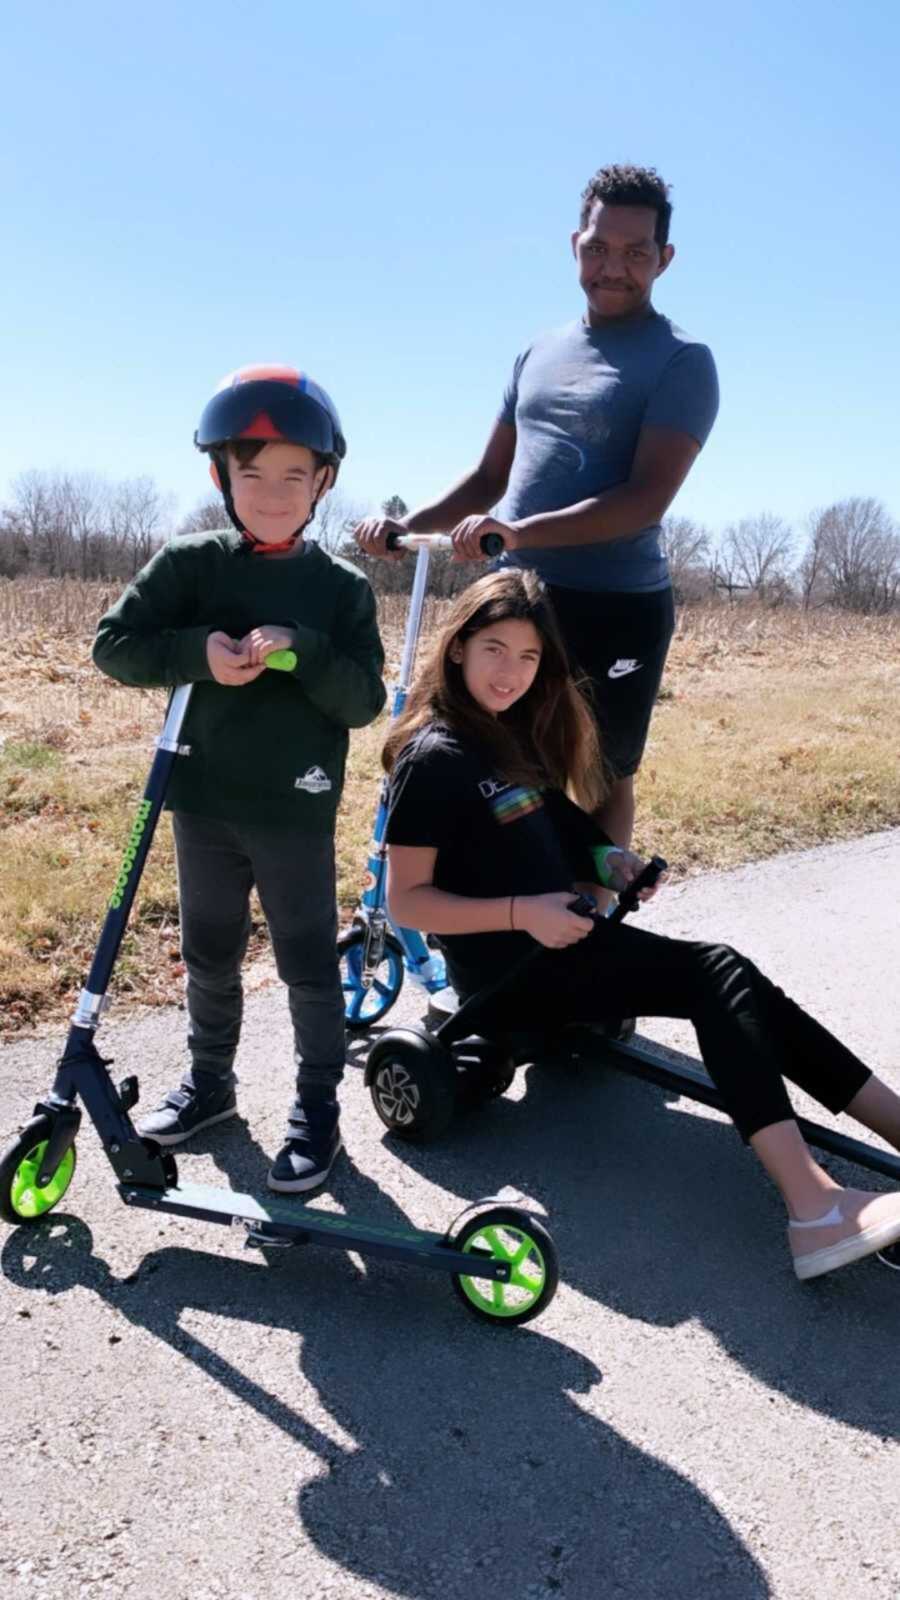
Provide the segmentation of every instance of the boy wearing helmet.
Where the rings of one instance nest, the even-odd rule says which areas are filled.
[[[323,389],[291,367],[249,367],[227,377],[203,412],[194,443],[207,454],[233,528],[175,538],[156,553],[100,622],[93,653],[97,666],[121,682],[145,687],[194,685],[183,735],[187,751],[174,768],[166,804],[173,811],[191,1062],[180,1083],[138,1127],[141,1135],[171,1146],[236,1113],[234,1063],[242,1015],[241,967],[250,932],[249,895],[256,885],[270,931],[278,972],[287,986],[295,1046],[296,1086],[284,1143],[268,1175],[271,1190],[299,1193],[323,1183],[340,1148],[336,1090],[345,1066],[344,1007],[336,947],[334,832],[350,729],[371,723],[384,705],[383,661],[371,587],[357,569],[303,539],[319,501],[333,483],[346,449],[336,409]],[[267,671],[266,658],[275,650],[290,650],[297,661],[291,671]]]

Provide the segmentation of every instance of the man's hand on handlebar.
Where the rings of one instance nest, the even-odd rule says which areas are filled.
[[[571,889],[535,895],[516,896],[512,910],[515,929],[529,933],[537,942],[548,948],[561,949],[580,941],[592,931],[593,923],[591,918],[577,915],[568,909],[574,897]]]
[[[403,548],[387,549],[387,538],[389,533],[405,534],[409,531],[403,522],[392,517],[366,517],[354,530],[354,536],[362,552],[369,556],[394,560],[402,560],[407,552]]]
[[[514,548],[516,541],[516,530],[515,525],[502,522],[488,515],[474,515],[464,519],[450,532],[453,543],[453,560],[459,562],[483,560],[485,555],[481,545],[482,538],[488,534],[500,535],[507,550]]]

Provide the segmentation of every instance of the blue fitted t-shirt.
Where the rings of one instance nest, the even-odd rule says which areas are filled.
[[[516,447],[507,490],[497,512],[498,519],[510,521],[571,506],[628,481],[640,430],[648,424],[689,433],[703,446],[718,410],[718,381],[712,353],[653,309],[643,319],[592,327],[582,320],[539,336],[516,361],[499,418],[516,428]],[[534,568],[546,582],[574,589],[623,592],[649,592],[668,588],[670,580],[657,523],[627,537],[587,545],[513,551],[503,558],[505,564]]]

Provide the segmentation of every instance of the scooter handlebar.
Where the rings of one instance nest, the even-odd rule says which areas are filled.
[[[386,534],[386,550],[391,551],[399,549],[415,549],[423,546],[433,549],[445,549],[452,548],[452,537],[446,534],[402,534],[392,530]],[[492,558],[501,554],[505,547],[502,535],[497,533],[485,533],[480,540],[480,549],[485,558]]]

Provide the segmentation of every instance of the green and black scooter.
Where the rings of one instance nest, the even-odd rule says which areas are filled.
[[[129,1115],[140,1094],[136,1075],[115,1084],[93,1040],[107,1002],[108,987],[175,761],[188,750],[179,742],[191,695],[190,685],[174,689],[146,786],[127,843],[85,987],[81,993],[51,1091],[36,1104],[30,1121],[0,1157],[0,1215],[11,1224],[35,1225],[54,1211],[69,1189],[76,1167],[76,1138],[81,1120],[80,1099],[96,1128],[115,1175],[119,1194],[127,1205],[246,1229],[246,1245],[262,1248],[316,1244],[409,1263],[449,1274],[454,1291],[475,1316],[506,1325],[524,1323],[539,1314],[554,1296],[558,1281],[558,1259],[552,1239],[542,1223],[522,1208],[494,1199],[479,1201],[457,1216],[445,1234],[366,1222],[290,1202],[258,1198],[213,1186],[179,1182],[175,1158],[153,1141],[139,1137]],[[291,671],[297,662],[291,651],[279,651],[268,656],[266,667]]]

